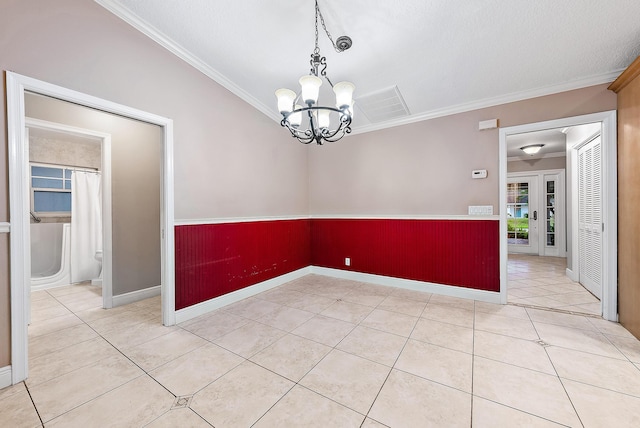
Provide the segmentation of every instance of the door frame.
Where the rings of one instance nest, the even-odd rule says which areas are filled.
[[[111,134],[101,132],[33,118],[25,117],[25,124],[28,130],[34,128],[55,131],[71,135],[94,139],[101,147],[101,167],[102,197],[102,230],[103,248],[102,271],[103,275],[102,286],[103,309],[113,308],[112,275],[112,221],[111,198]],[[27,170],[29,167],[29,140],[27,135],[23,143],[26,156]],[[31,257],[25,260],[25,271],[31,272],[30,265]],[[30,247],[30,230],[28,226],[24,232]],[[27,298],[31,297],[27,293]]]
[[[163,130],[162,147],[161,220],[161,292],[163,325],[175,325],[175,270],[174,241],[173,120],[99,98],[15,73],[6,71],[8,149],[9,179],[11,275],[10,279],[11,301],[11,369],[13,385],[28,378],[28,335],[27,326],[29,310],[30,272],[29,218],[27,195],[28,184],[27,167],[28,153],[24,150],[29,147],[25,140],[25,91],[31,92],[160,126]]]
[[[507,148],[506,144],[507,136],[511,135],[557,128],[561,128],[600,122],[601,126],[603,166],[603,221],[605,228],[603,235],[603,290],[601,303],[603,318],[612,321],[618,321],[617,304],[617,171],[617,115],[615,110],[503,128],[499,128],[499,192],[500,226],[500,299],[503,304],[507,304],[507,294],[508,280],[507,267],[508,251],[507,247],[506,196],[507,168]]]

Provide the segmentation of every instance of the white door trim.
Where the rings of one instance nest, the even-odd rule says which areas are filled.
[[[113,307],[112,300],[113,296],[112,291],[112,231],[111,188],[111,136],[110,134],[48,121],[25,117],[25,123],[27,128],[33,128],[56,131],[72,135],[90,138],[100,141],[101,149],[102,198],[103,240],[103,254],[102,267],[103,277],[102,286],[103,308],[109,308]],[[24,140],[25,153],[29,154],[29,139]],[[29,226],[25,232],[26,237],[30,235]],[[30,238],[25,244],[30,246]],[[30,264],[30,258],[24,262]],[[28,166],[29,160],[28,155],[26,161]],[[27,223],[29,223],[26,211],[24,216],[27,216]],[[29,266],[26,271],[31,271]],[[29,293],[27,293],[27,299],[29,299]],[[25,279],[25,284],[28,280],[29,279]]]
[[[507,304],[507,240],[506,191],[507,169],[506,142],[507,136],[515,134],[601,122],[602,126],[603,162],[603,221],[605,228],[603,235],[603,287],[602,310],[603,318],[612,321],[617,321],[617,192],[617,116],[615,110],[597,113],[503,128],[499,129],[499,167],[500,251],[500,294],[502,303]]]
[[[515,181],[525,181],[529,183],[528,194],[528,215],[529,227],[528,244],[511,244],[510,249],[508,244],[508,249],[511,253],[530,254],[538,255],[541,251],[540,242],[541,231],[539,215],[537,219],[532,221],[531,216],[534,211],[541,212],[540,204],[540,200],[539,196],[541,188],[540,178],[538,174],[531,172],[521,172],[517,173],[508,173],[507,180],[508,185],[511,178]]]
[[[11,263],[11,340],[12,380],[14,384],[26,379],[28,375],[28,348],[27,323],[30,286],[30,275],[28,263],[30,249],[28,244],[28,207],[26,199],[28,187],[27,167],[28,153],[25,152],[25,91],[36,93],[157,125],[163,128],[162,188],[161,201],[161,225],[162,243],[161,247],[162,313],[163,325],[174,325],[175,321],[174,214],[173,157],[173,120],[85,94],[25,76],[6,71],[9,181],[10,222],[11,230],[10,241]]]

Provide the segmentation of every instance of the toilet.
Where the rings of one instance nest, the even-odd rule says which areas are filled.
[[[91,280],[91,284],[97,286],[102,286],[103,273],[102,270],[102,250],[98,250],[97,252],[96,250],[95,256],[94,256],[97,261],[100,262],[100,272],[99,277]]]

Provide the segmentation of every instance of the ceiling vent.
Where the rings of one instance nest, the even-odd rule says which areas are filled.
[[[397,86],[394,86],[389,88],[379,91],[361,96],[356,98],[356,105],[360,111],[364,114],[371,123],[376,123],[383,122],[398,118],[407,116],[410,114],[408,109]]]

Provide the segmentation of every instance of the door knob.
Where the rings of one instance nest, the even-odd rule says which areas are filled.
[[[537,220],[537,211],[534,211],[533,214],[533,220]]]

